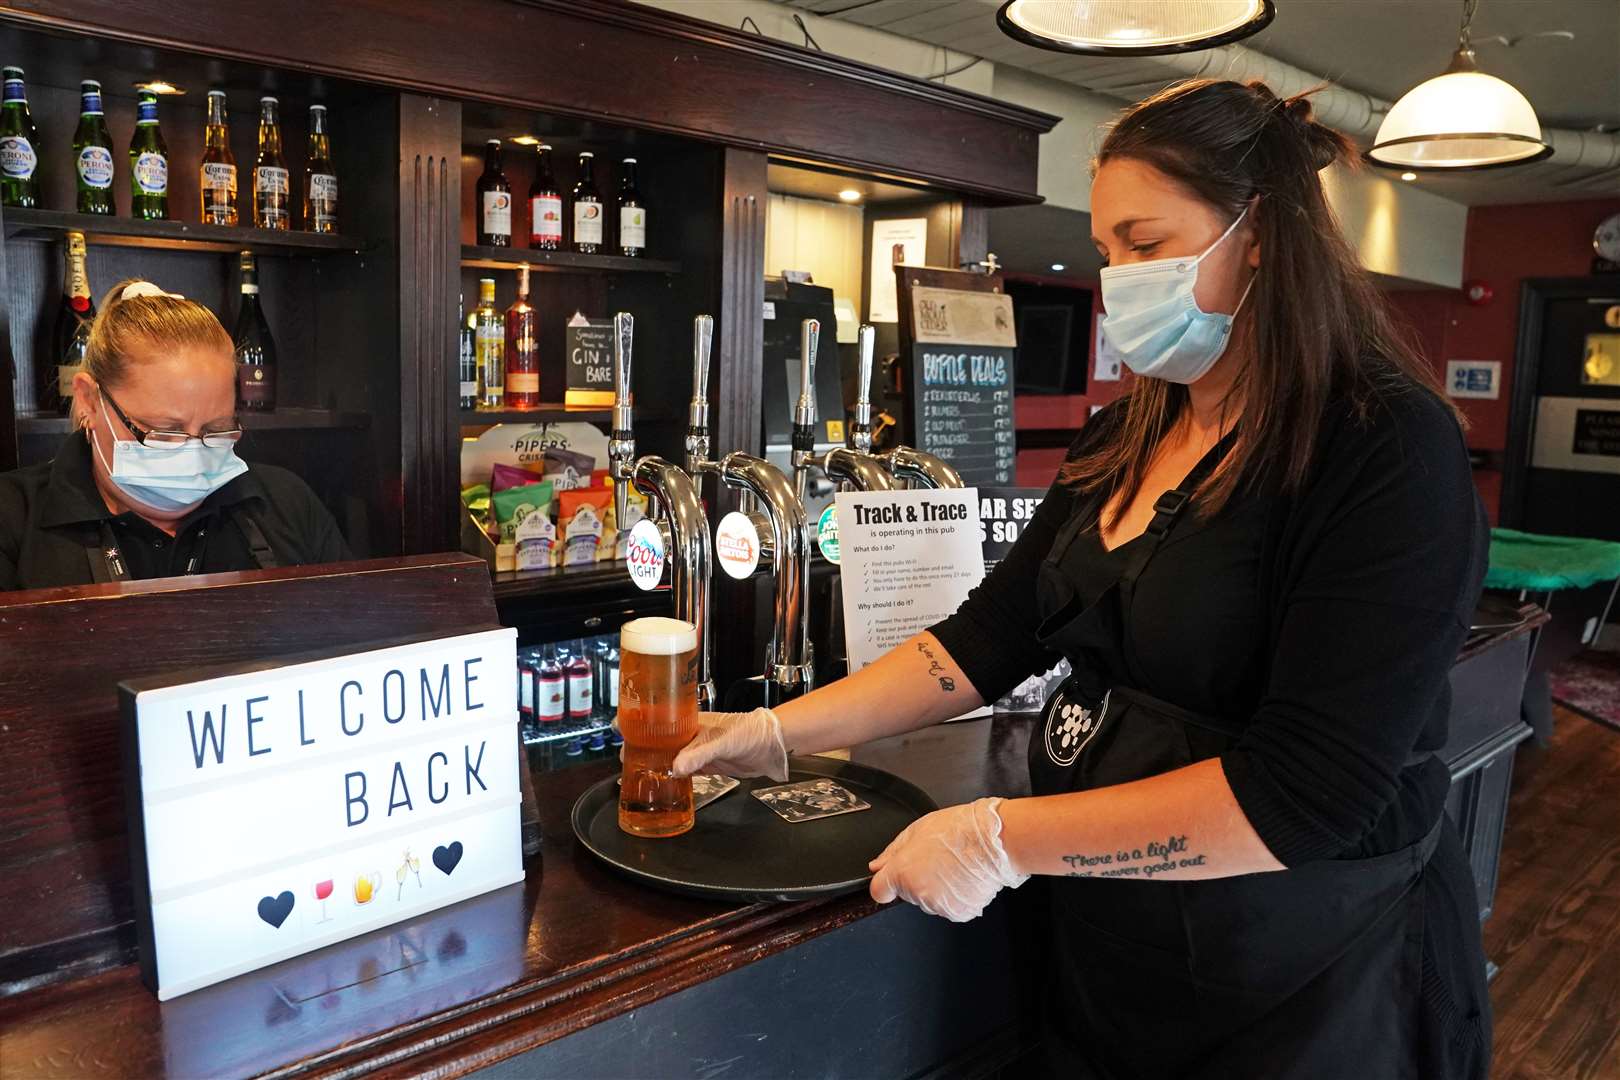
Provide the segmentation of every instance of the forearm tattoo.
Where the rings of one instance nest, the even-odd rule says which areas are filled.
[[[935,654],[926,642],[917,642],[916,649],[929,661],[928,674],[937,680],[943,692],[954,692],[956,688],[955,679],[946,674],[947,669],[939,662]]]
[[[1207,863],[1206,854],[1189,852],[1186,835],[1171,835],[1165,841],[1150,840],[1145,846],[1093,854],[1079,853],[1062,856],[1070,868],[1066,877],[1088,878],[1151,877],[1174,870],[1201,867]]]

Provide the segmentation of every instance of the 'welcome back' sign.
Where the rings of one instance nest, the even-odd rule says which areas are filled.
[[[490,629],[274,666],[185,674],[121,685],[128,748],[134,877],[143,974],[162,1000],[522,879],[514,629]]]

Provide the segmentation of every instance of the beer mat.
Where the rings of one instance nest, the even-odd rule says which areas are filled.
[[[647,838],[628,835],[618,828],[618,776],[608,776],[586,790],[574,804],[570,824],[581,847],[617,872],[646,886],[690,895],[738,902],[791,901],[846,894],[864,889],[872,878],[868,865],[910,822],[938,808],[926,792],[899,776],[861,764],[829,757],[790,757],[789,785],[828,779],[868,806],[866,811],[819,817],[813,825],[793,826],[761,799],[739,795],[719,799],[695,815],[693,828],[677,837]],[[748,794],[781,786],[768,778],[743,779],[735,791]]]
[[[871,809],[870,804],[848,789],[829,779],[814,779],[754,790],[751,794],[789,823],[799,823]]]
[[[693,800],[694,812],[701,809],[739,787],[741,782],[734,778],[710,774],[697,774],[692,777],[693,787]]]

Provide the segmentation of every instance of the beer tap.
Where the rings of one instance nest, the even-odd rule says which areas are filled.
[[[736,450],[714,461],[708,458],[709,445],[707,385],[713,326],[712,316],[700,315],[694,320],[693,387],[686,444],[688,470],[694,478],[711,473],[727,486],[738,490],[763,509],[745,512],[760,542],[761,562],[768,561],[774,584],[773,628],[763,679],[776,687],[776,702],[809,690],[813,684],[813,657],[809,639],[807,591],[809,551],[805,512],[801,501],[783,472],[765,459]]]
[[[802,333],[801,376],[801,395],[794,414],[792,462],[795,474],[795,489],[802,503],[808,487],[808,476],[810,468],[819,468],[840,487],[864,491],[892,490],[898,485],[879,459],[870,454],[871,436],[870,387],[876,329],[863,324],[858,333],[860,366],[854,425],[850,429],[850,446],[830,448],[823,456],[814,454],[815,429],[818,419],[814,388],[814,366],[820,328],[816,320],[806,319]]]
[[[937,456],[906,446],[898,446],[879,456],[894,477],[913,481],[925,488],[961,488],[966,486],[959,472],[950,464]]]
[[[792,445],[791,464],[794,474],[795,493],[802,506],[807,491],[808,471],[814,460],[816,413],[814,373],[815,360],[819,342],[819,320],[806,318],[801,325],[801,338],[800,393],[795,407],[792,428]]]
[[[693,623],[698,641],[698,708],[710,711],[717,705],[711,670],[708,618],[712,556],[708,524],[698,487],[685,470],[654,454],[636,457],[631,392],[633,317],[622,311],[614,316],[614,362],[615,396],[609,454],[617,521],[625,521],[631,484],[650,498],[648,516],[659,528],[670,565],[675,617]]]

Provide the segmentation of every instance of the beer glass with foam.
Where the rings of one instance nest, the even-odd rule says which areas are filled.
[[[620,629],[621,658],[618,720],[624,743],[618,824],[626,832],[641,837],[671,837],[691,829],[694,818],[691,778],[676,778],[670,772],[675,755],[695,736],[698,727],[696,630],[692,623],[670,618],[655,617],[632,620]]]

